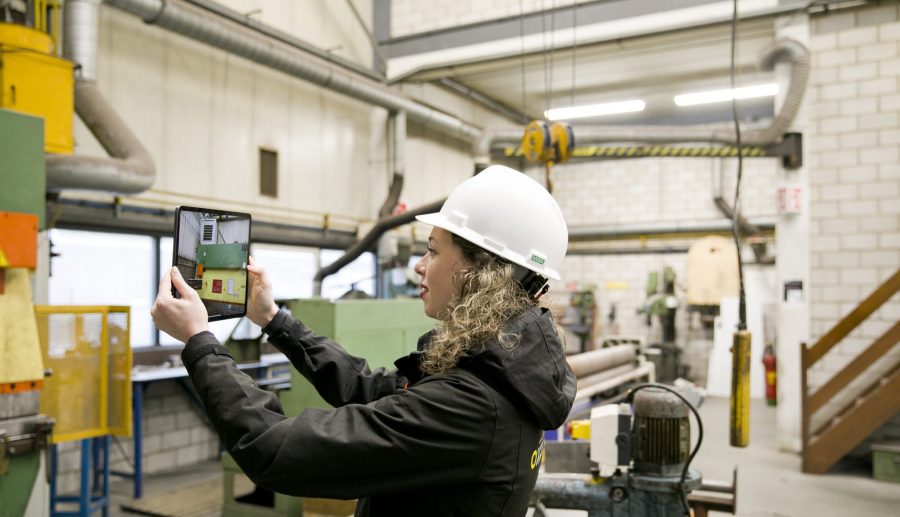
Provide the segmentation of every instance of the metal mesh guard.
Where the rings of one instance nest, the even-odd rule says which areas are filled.
[[[35,306],[45,367],[53,372],[46,378],[41,395],[41,412],[56,419],[53,439],[54,443],[106,435],[131,436],[131,347],[129,341],[130,308],[106,306]]]

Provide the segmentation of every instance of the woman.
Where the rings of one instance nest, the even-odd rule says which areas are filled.
[[[337,498],[360,498],[355,515],[437,515],[524,516],[543,455],[542,431],[562,425],[571,408],[576,381],[564,358],[563,348],[548,310],[536,305],[550,277],[555,279],[567,246],[567,230],[557,203],[538,183],[511,169],[494,165],[456,187],[439,212],[418,217],[433,227],[427,253],[416,265],[425,314],[440,321],[440,328],[421,337],[416,352],[395,361],[396,369],[370,371],[364,360],[351,356],[328,338],[318,336],[274,304],[270,283],[263,269],[251,263],[247,317],[264,328],[270,340],[316,388],[333,409],[308,409],[296,417],[286,418],[275,395],[256,388],[207,329],[207,316],[202,302],[173,268],[162,280],[152,313],[158,328],[187,343],[181,357],[225,447],[248,476],[259,486],[290,495]],[[171,297],[171,284],[181,292],[181,300]]]

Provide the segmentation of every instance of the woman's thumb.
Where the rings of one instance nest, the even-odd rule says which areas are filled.
[[[184,299],[189,297],[196,296],[196,292],[186,282],[182,276],[178,268],[173,265],[171,278],[174,286]]]

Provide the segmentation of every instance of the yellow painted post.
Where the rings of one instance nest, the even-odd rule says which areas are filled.
[[[749,442],[749,405],[751,333],[745,330],[741,330],[734,333],[732,353],[732,382],[730,398],[730,445],[737,447],[746,447]]]
[[[109,336],[108,321],[109,309],[105,307],[102,311],[101,344],[100,357],[100,427],[108,432],[109,398],[110,379],[109,364]]]

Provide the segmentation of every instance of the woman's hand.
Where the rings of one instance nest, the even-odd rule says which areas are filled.
[[[254,264],[254,260],[250,256],[248,265],[249,279],[249,286],[247,306],[247,317],[255,324],[261,327],[265,327],[274,318],[278,311],[278,308],[274,301],[273,291],[271,283],[263,268]]]
[[[157,298],[151,310],[151,315],[157,327],[178,340],[186,343],[191,337],[201,332],[208,330],[208,314],[206,308],[196,291],[186,284],[177,267],[173,267],[166,271],[160,282]],[[171,291],[173,284],[182,298],[174,298]]]

